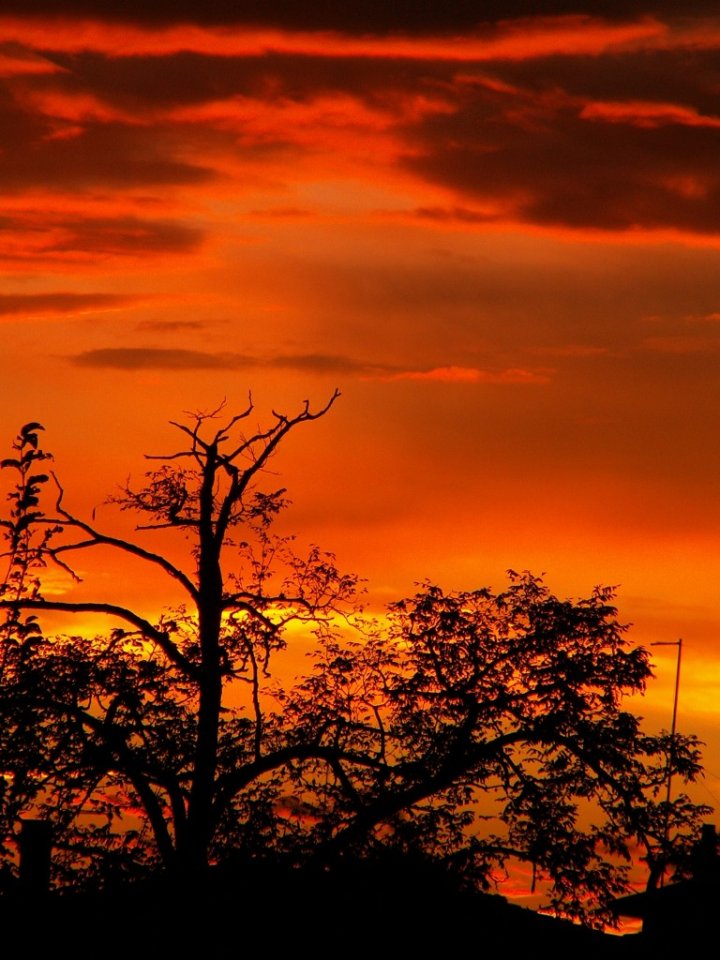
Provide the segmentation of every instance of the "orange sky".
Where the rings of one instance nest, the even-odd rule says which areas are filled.
[[[337,552],[342,564],[368,578],[374,603],[399,597],[425,576],[449,588],[502,584],[506,567],[544,572],[556,592],[583,596],[597,583],[620,584],[620,611],[638,642],[686,640],[680,726],[708,737],[708,778],[698,798],[720,797],[720,613],[720,456],[716,427],[720,410],[720,17],[715,3],[606,3],[600,18],[584,3],[522,3],[387,4],[211,3],[108,3],[4,0],[0,20],[0,191],[1,410],[7,444],[23,421],[43,421],[72,505],[79,510],[100,502],[130,472],[142,472],[141,454],[173,447],[165,422],[188,409],[243,406],[251,388],[261,417],[273,406],[292,412],[306,396],[319,406],[337,385],[344,396],[325,420],[296,434],[276,463],[296,503],[287,525]],[[640,709],[655,723],[669,724],[674,648],[660,648],[658,683]]]

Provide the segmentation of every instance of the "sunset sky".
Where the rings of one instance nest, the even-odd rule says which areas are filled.
[[[337,386],[343,395],[326,419],[295,434],[274,464],[295,503],[287,526],[337,553],[341,565],[366,577],[375,606],[406,594],[424,577],[451,589],[503,584],[507,567],[544,572],[554,592],[581,597],[599,583],[619,584],[619,609],[638,643],[685,639],[680,727],[709,739],[703,800],[720,799],[720,19],[717,2],[397,2],[220,2],[2,0],[0,19],[1,414],[6,446],[27,419],[42,421],[72,508],[89,511],[128,476],[143,473],[143,452],[168,452],[176,442],[166,423],[188,410],[243,407],[251,389],[261,423],[274,408],[294,413],[305,398],[320,407]],[[668,727],[676,648],[660,647],[657,683],[639,712]],[[117,517],[104,507],[97,521],[113,528]]]

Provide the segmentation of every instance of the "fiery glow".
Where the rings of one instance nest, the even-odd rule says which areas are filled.
[[[166,420],[222,400],[240,408],[252,387],[261,415],[342,389],[342,402],[273,464],[295,500],[287,527],[338,552],[342,564],[368,578],[374,607],[408,592],[419,577],[458,588],[500,583],[506,567],[544,571],[555,592],[584,595],[597,583],[620,583],[620,606],[639,643],[684,636],[688,663],[681,699],[681,725],[701,724],[711,757],[720,747],[716,709],[720,522],[717,363],[720,352],[720,117],[717,110],[718,17],[674,16],[663,3],[643,16],[537,16],[533,4],[513,3],[502,21],[467,20],[452,8],[398,25],[390,6],[318,13],[311,4],[245,21],[161,3],[108,12],[106,3],[84,3],[85,17],[26,15],[19,0],[9,0],[0,19],[0,120],[7,137],[0,151],[3,417],[6,444],[30,417],[45,423],[56,466],[77,512],[90,511],[129,473],[143,473],[142,453],[167,449]],[[99,558],[78,590],[86,597],[117,592],[149,611],[169,602],[163,585],[129,570],[108,572]],[[643,710],[657,726],[665,721],[668,686],[662,677]],[[110,530],[127,521],[103,507],[97,515]]]

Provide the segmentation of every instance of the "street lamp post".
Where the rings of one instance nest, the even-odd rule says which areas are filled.
[[[676,673],[671,728],[670,747],[668,757],[666,795],[665,836],[666,847],[669,836],[669,826],[671,791],[673,770],[675,755],[675,742],[679,696],[680,676],[683,640],[681,638],[676,641],[660,641],[650,644],[650,646],[677,646]],[[660,886],[664,885],[664,872],[664,865],[660,878]]]

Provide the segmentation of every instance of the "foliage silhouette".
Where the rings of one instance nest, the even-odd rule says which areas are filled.
[[[567,916],[602,922],[610,899],[626,889],[627,867],[637,843],[652,866],[683,858],[706,811],[679,792],[669,806],[662,798],[669,765],[677,776],[691,781],[702,771],[696,738],[645,735],[637,718],[621,709],[623,695],[642,690],[652,673],[646,650],[629,647],[609,588],[598,588],[585,600],[559,600],[538,577],[511,572],[507,589],[446,593],[428,582],[375,621],[359,616],[357,578],[338,571],[334,557],[314,546],[303,556],[272,524],[288,504],[284,490],[262,487],[269,460],[290,432],[327,414],[338,394],[316,412],[306,403],[295,417],[274,413],[270,426],[245,433],[253,407],[222,422],[222,409],[174,424],[185,444],[157,461],[139,488],[128,484],[112,502],[141,516],[140,531],[185,533],[192,573],[165,553],[107,533],[73,514],[39,444],[39,423],[23,427],[3,468],[13,478],[8,519],[2,520],[8,564],[0,605],[5,611],[0,665],[0,851],[6,871],[13,871],[19,817],[43,815],[53,822],[55,882],[105,883],[154,874],[202,878],[213,863],[240,870],[272,860],[321,874],[385,852],[431,859],[469,886],[487,888],[514,861],[524,862],[548,888],[550,901]],[[43,574],[53,563],[75,580],[71,557],[98,548],[127,555],[165,574],[186,599],[153,622],[132,608],[114,602],[58,599],[43,592]],[[314,635],[313,663],[299,682],[279,684],[269,671],[285,647],[291,623]],[[37,616],[50,611],[106,615],[115,625],[104,636],[44,636]]]

